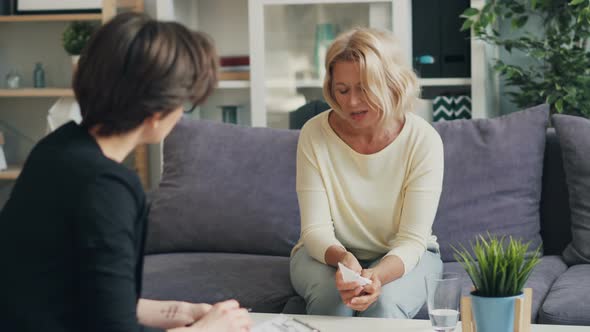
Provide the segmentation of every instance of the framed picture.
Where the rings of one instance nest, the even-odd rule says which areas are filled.
[[[101,12],[102,6],[102,0],[62,0],[58,1],[52,0],[15,0],[16,14],[40,14],[73,13],[97,13]]]

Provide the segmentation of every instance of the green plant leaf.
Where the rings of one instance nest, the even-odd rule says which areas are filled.
[[[461,31],[463,31],[470,30],[474,23],[474,21],[473,21],[469,19],[465,20],[460,30]]]
[[[465,269],[480,296],[511,296],[519,294],[539,260],[540,247],[536,249],[532,256],[527,259],[529,243],[523,244],[521,240],[516,240],[511,237],[508,240],[504,237],[499,238],[488,233],[486,237],[479,235],[474,244],[471,244],[473,255],[462,244],[460,250],[452,246],[455,258]]]
[[[546,0],[517,1],[493,0],[486,3],[478,15],[470,18],[475,21],[471,27],[477,38],[489,44],[504,48],[509,54],[506,58],[506,63],[513,63],[512,54],[519,55],[521,51],[531,59],[525,63],[507,66],[494,66],[495,70],[501,74],[508,88],[506,94],[512,102],[521,107],[547,102],[551,105],[553,112],[559,109],[564,113],[572,113],[590,117],[590,0],[568,0],[564,1]],[[515,32],[508,35],[502,33],[495,23],[497,18],[506,20]],[[526,24],[529,16],[539,18],[540,24]],[[555,84],[561,87],[558,91]],[[560,99],[559,105],[554,104]],[[577,90],[571,90],[572,85]]]
[[[556,110],[560,113],[563,113],[563,99],[560,99],[555,102],[555,106]]]
[[[479,14],[479,10],[475,8],[468,8],[462,13],[461,17],[471,17]]]
[[[512,28],[517,29],[521,28],[525,25],[528,20],[528,16],[522,16],[512,19]]]

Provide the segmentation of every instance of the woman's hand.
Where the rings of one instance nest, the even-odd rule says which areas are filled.
[[[354,271],[361,274],[362,268],[359,262],[355,256],[350,252],[346,252],[346,254],[340,259],[339,263],[341,263],[345,266]]]
[[[363,289],[357,282],[344,282],[341,270],[337,269],[335,276],[336,286],[340,294],[342,300],[344,304],[348,305],[349,301],[353,298],[361,293]],[[358,273],[362,272],[362,267],[356,258],[351,252],[347,252],[339,262],[354,271]]]
[[[249,331],[253,323],[246,309],[240,308],[238,302],[234,300],[230,300],[215,304],[193,325],[187,328],[186,331],[196,331],[227,332],[245,332]]]
[[[212,307],[212,305],[204,303],[196,303],[198,304],[190,303],[186,303],[188,307],[187,310],[186,308],[188,314],[193,320],[193,322],[198,321],[210,311]]]
[[[366,269],[362,271],[361,276],[370,279],[372,283],[364,286],[361,293],[350,299],[350,301],[345,303],[348,307],[354,310],[359,311],[364,311],[378,299],[380,295],[382,285],[381,281],[377,276],[373,269]]]
[[[206,314],[210,311],[211,305],[203,303],[197,304],[178,301],[160,301],[140,299],[138,303],[137,310],[139,322],[144,325],[160,328],[167,329],[187,326],[202,318]]]

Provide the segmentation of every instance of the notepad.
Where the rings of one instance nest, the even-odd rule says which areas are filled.
[[[320,332],[320,330],[312,326],[307,323],[295,318],[281,314],[276,317],[270,320],[265,321],[254,326],[251,330],[251,332]]]

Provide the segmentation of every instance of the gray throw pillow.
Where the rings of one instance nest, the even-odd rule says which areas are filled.
[[[164,142],[164,167],[161,183],[152,196],[146,252],[151,253],[174,252],[217,252],[261,254],[287,256],[299,237],[300,225],[295,183],[296,149],[299,132],[294,130],[282,130],[266,128],[253,128],[185,118],[180,121]]]
[[[580,117],[564,115],[554,115],[552,118],[561,147],[568,188],[571,213],[572,242],[566,248],[563,253],[563,258],[568,265],[583,264],[590,264],[590,120]]]
[[[452,246],[458,247],[463,244],[466,248],[481,234],[509,235],[526,242],[530,241],[532,250],[541,245],[539,208],[540,204],[543,162],[546,130],[549,114],[548,105],[542,105],[493,119],[461,120],[435,123],[434,126],[441,136],[444,145],[445,163],[442,195],[433,227],[433,233],[438,236],[443,261],[455,261]]]

